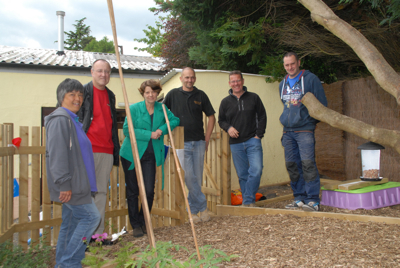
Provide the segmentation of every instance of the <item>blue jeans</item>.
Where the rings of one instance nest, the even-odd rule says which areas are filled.
[[[286,166],[288,172],[291,180],[291,186],[295,200],[300,200],[306,203],[311,201],[316,202],[320,201],[319,195],[320,191],[320,178],[315,161],[315,140],[313,131],[308,131],[298,132],[288,131],[282,135],[282,144],[284,147]]]
[[[204,162],[205,146],[205,140],[196,141],[184,142],[184,159],[185,179],[186,185],[189,191],[188,198],[190,209],[192,214],[196,214],[203,211],[207,208],[207,202],[205,196],[201,190],[201,186],[203,175]]]
[[[261,143],[261,139],[252,138],[242,143],[234,144],[230,144],[230,147],[235,168],[238,176],[242,194],[243,202],[242,204],[247,205],[255,202],[255,194],[256,194],[260,184],[260,179],[262,174],[263,164],[263,152]]]
[[[133,163],[122,157],[121,158],[121,163],[123,167],[125,175],[126,189],[126,196],[128,204],[128,212],[130,223],[133,228],[138,228],[145,225],[145,221],[142,206],[139,211],[139,188],[136,173],[136,169],[130,170],[128,169]],[[149,153],[146,151],[140,160],[142,171],[143,179],[149,211],[151,211],[153,203],[154,197],[155,178],[156,172],[156,162],[155,158],[154,153]]]
[[[81,261],[85,256],[86,244],[82,241],[85,236],[88,243],[94,231],[98,226],[101,219],[100,213],[92,200],[92,203],[80,205],[71,205],[64,203],[62,207],[62,223],[60,229],[56,250],[56,263],[55,267],[69,267],[73,268],[77,267],[81,267]]]

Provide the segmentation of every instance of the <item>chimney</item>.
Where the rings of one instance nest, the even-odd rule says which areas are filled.
[[[57,55],[64,55],[64,20],[65,12],[63,11],[57,11],[56,14],[58,17],[58,50]]]

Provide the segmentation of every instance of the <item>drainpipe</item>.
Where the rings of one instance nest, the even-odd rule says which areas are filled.
[[[64,50],[64,20],[65,12],[63,11],[57,11],[56,14],[58,17],[58,50],[57,55],[65,55]]]

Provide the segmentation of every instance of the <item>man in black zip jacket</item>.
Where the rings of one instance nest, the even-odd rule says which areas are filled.
[[[227,97],[222,100],[219,110],[219,118],[218,122],[221,128],[227,132],[230,137],[229,141],[233,160],[238,177],[243,199],[242,206],[255,207],[255,195],[259,187],[263,166],[263,153],[261,141],[266,129],[267,117],[264,106],[260,98],[257,94],[247,91],[247,87],[243,86],[244,82],[243,76],[240,71],[232,71],[229,75],[229,84],[231,88]]]

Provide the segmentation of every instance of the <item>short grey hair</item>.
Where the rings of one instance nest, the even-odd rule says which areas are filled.
[[[234,75],[240,75],[242,80],[243,80],[243,76],[242,72],[238,70],[233,70],[235,71],[231,71],[229,74],[229,80],[231,76]]]
[[[59,85],[56,92],[57,98],[57,103],[56,107],[61,107],[62,105],[62,103],[66,94],[73,91],[77,91],[83,94],[84,94],[84,90],[83,85],[77,80],[68,78],[59,84]]]
[[[100,61],[106,62],[109,66],[110,68],[110,73],[111,71],[111,65],[107,60],[103,59],[96,59],[92,64],[92,65],[91,69],[94,70],[93,68],[95,64],[96,63]]]

